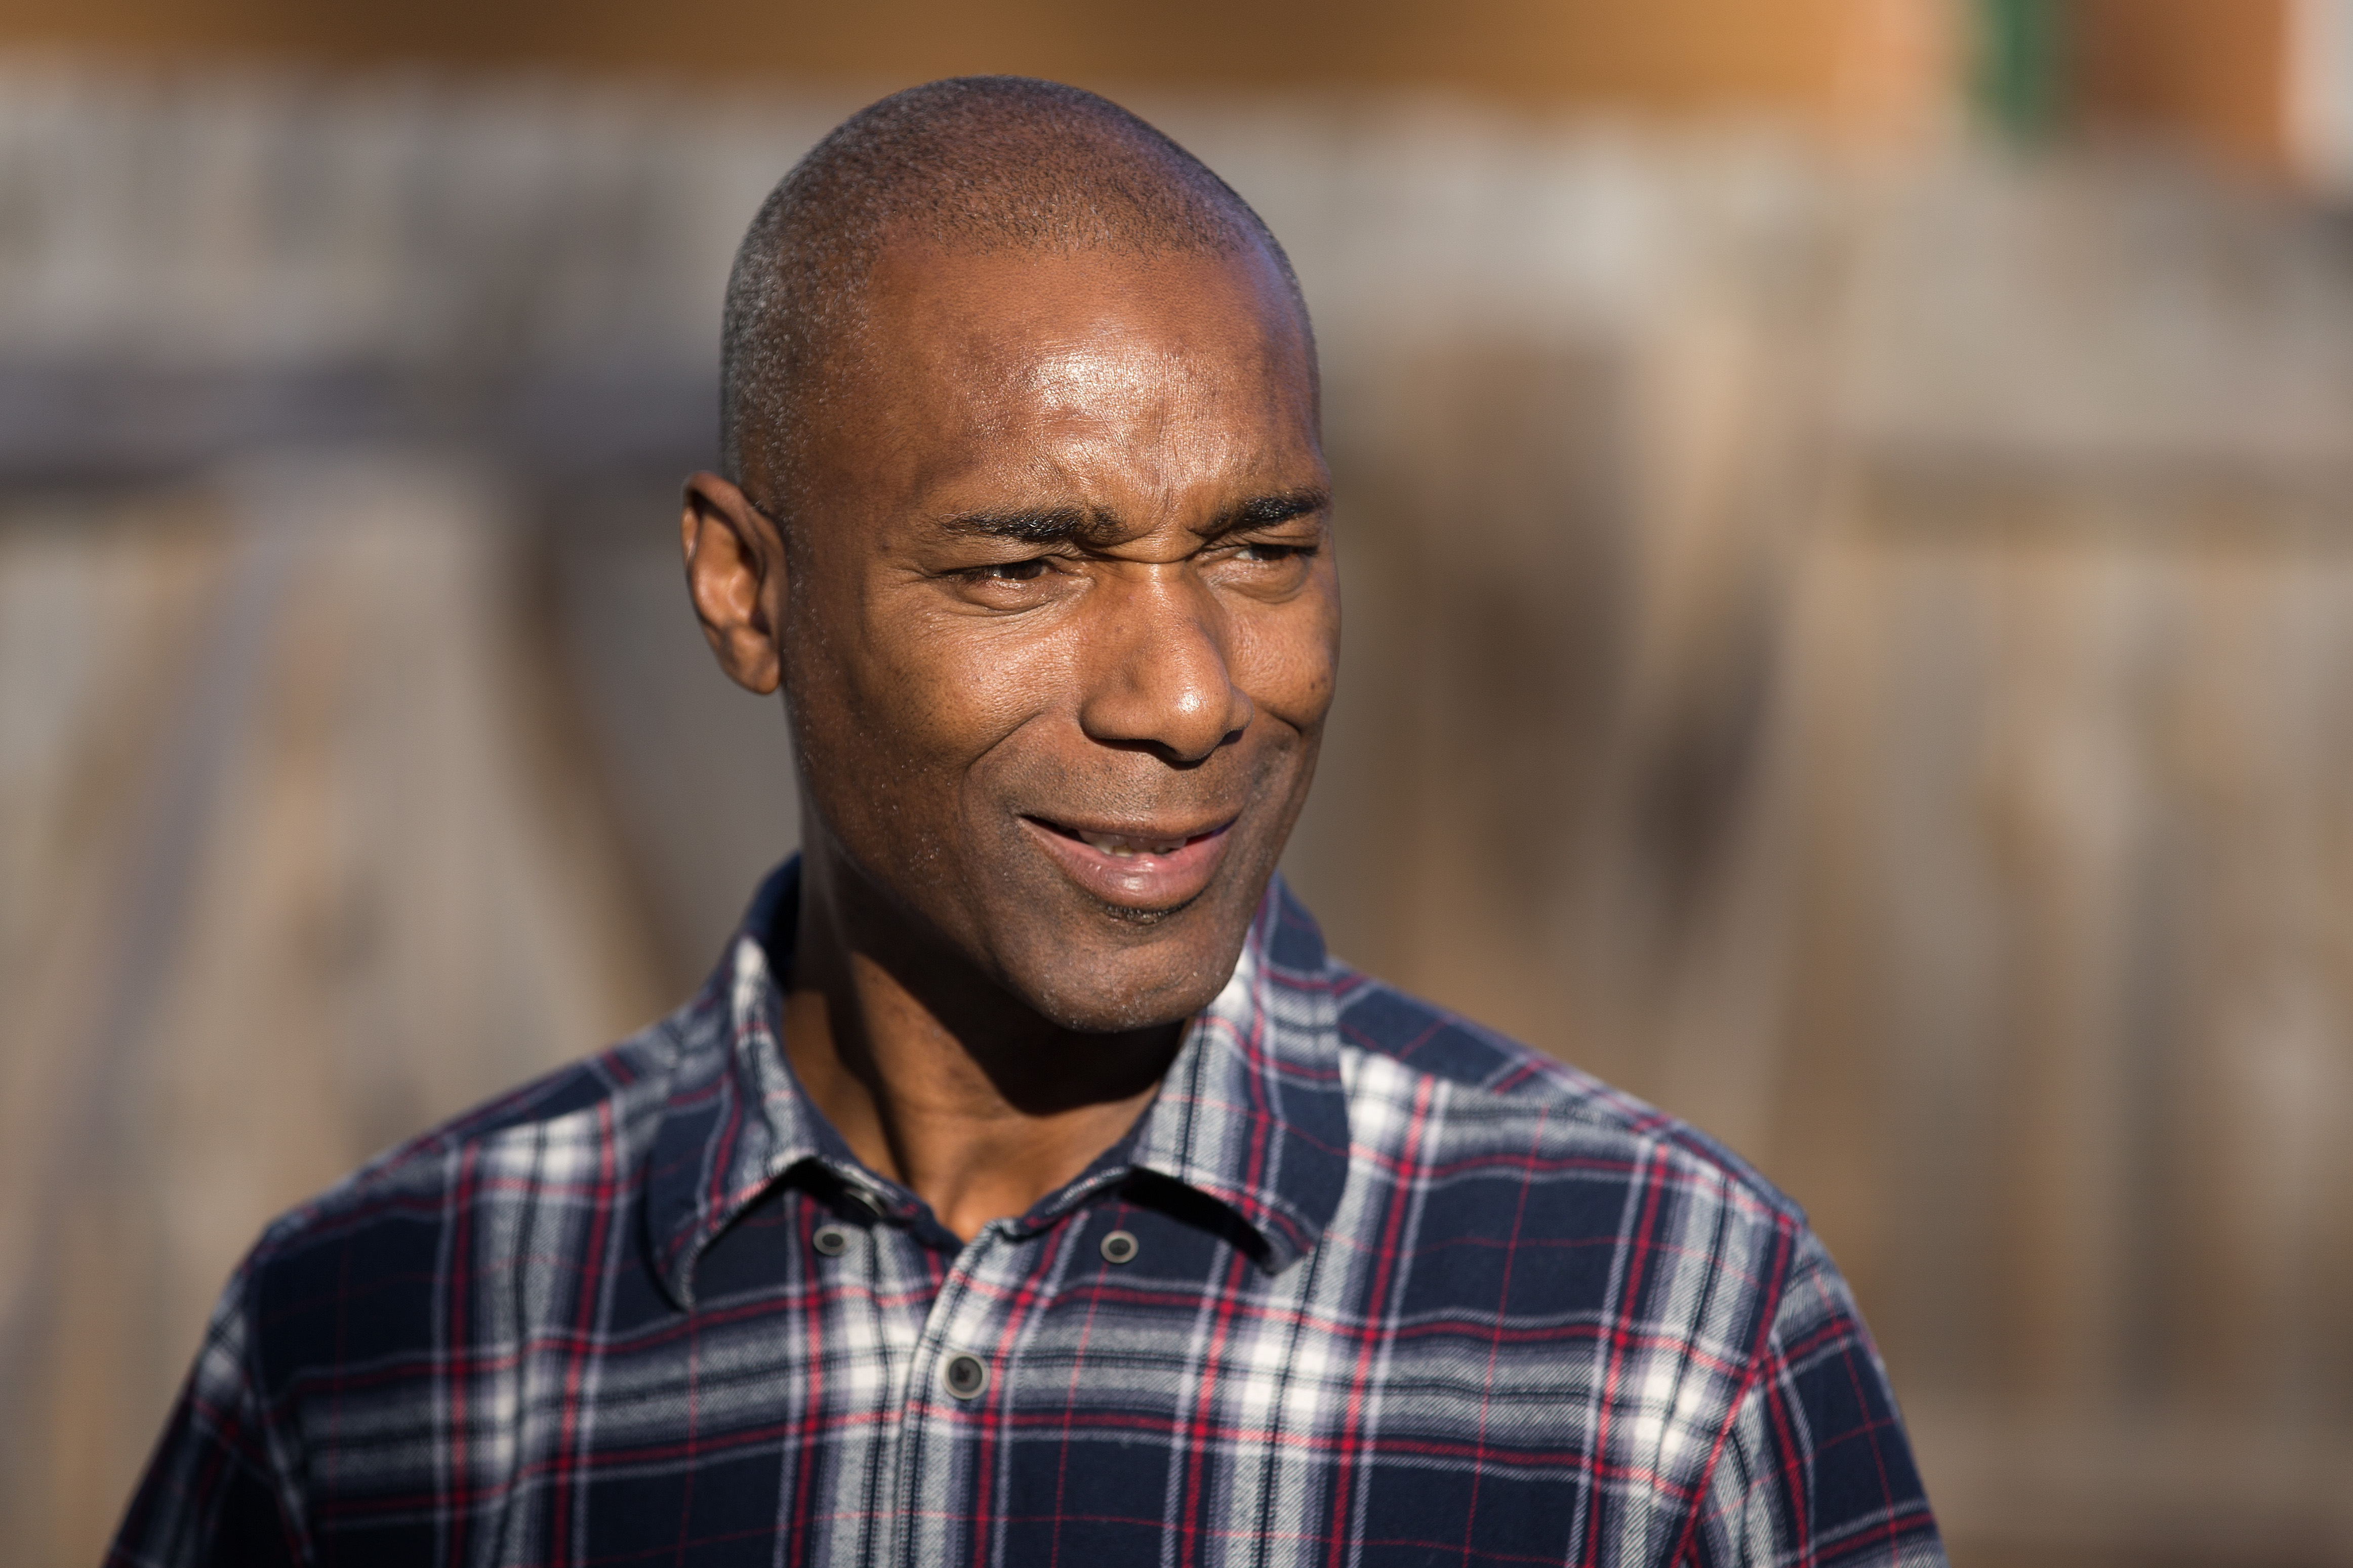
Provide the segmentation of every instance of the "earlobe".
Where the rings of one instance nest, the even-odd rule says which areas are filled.
[[[691,476],[685,483],[681,513],[681,543],[690,597],[707,640],[723,670],[740,685],[762,696],[775,692],[781,683],[781,658],[771,606],[782,603],[783,543],[772,521],[747,499],[736,484],[705,470]]]

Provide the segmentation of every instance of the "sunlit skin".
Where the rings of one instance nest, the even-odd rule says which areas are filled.
[[[912,1189],[960,1237],[1025,1209],[1079,1173],[1135,1121],[1178,1047],[1183,1023],[1221,990],[1309,784],[1335,674],[1340,614],[1311,350],[1288,293],[1269,257],[1002,251],[971,255],[901,243],[878,262],[855,371],[819,404],[791,475],[747,456],[743,488],[706,472],[688,481],[681,525],[690,587],[710,644],[729,675],[755,692],[785,691],[801,775],[805,874],[785,1018],[786,1051],[804,1087],[865,1163]]]

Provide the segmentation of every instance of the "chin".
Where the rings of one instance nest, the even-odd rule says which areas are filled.
[[[1058,1027],[1078,1032],[1110,1033],[1156,1027],[1181,1022],[1206,1008],[1225,987],[1239,959],[1256,899],[1238,911],[1205,909],[1207,899],[1155,921],[1137,921],[1129,914],[1095,913],[1088,922],[1097,930],[1064,933],[1063,938],[1020,953],[1001,955],[1000,981],[1021,1000]],[[1125,929],[1116,941],[1100,928],[1115,920]]]

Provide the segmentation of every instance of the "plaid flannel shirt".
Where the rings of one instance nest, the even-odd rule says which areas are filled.
[[[796,1086],[778,1043],[797,873],[789,863],[763,890],[725,962],[693,1003],[622,1046],[425,1135],[272,1226],[231,1282],[111,1558],[117,1564],[864,1564],[1941,1563],[1944,1556],[1879,1360],[1836,1269],[1794,1205],[1714,1142],[1595,1081],[1329,961],[1313,921],[1276,885],[1228,987],[1191,1027],[1158,1094],[1129,1135],[1066,1187],[962,1243],[911,1194],[860,1164]]]

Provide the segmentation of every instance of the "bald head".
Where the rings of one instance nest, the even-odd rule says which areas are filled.
[[[1023,78],[979,77],[946,79],[892,95],[852,116],[820,142],[769,195],[738,249],[727,292],[723,337],[722,442],[727,477],[762,490],[788,486],[806,416],[853,363],[865,320],[865,283],[886,247],[911,243],[970,255],[1019,249],[1229,256],[1256,247],[1281,270],[1305,332],[1307,316],[1286,257],[1255,213],[1208,167],[1148,124],[1103,98],[1067,86]]]

